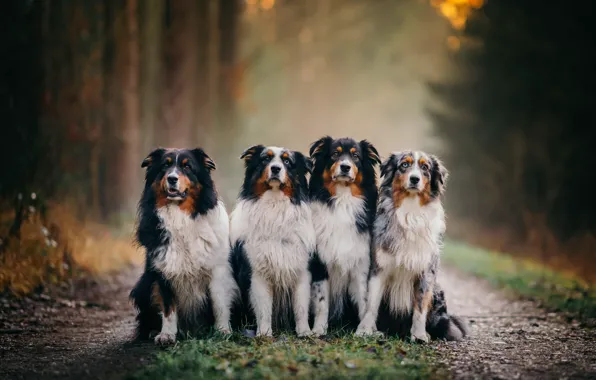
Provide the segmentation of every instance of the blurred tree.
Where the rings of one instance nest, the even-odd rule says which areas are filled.
[[[161,75],[162,67],[162,58],[165,0],[148,0],[140,4],[142,16],[141,29],[142,36],[141,51],[142,58],[141,61],[141,95],[142,99],[141,114],[142,154],[146,154],[159,143],[157,139],[156,132],[159,126],[159,121],[162,117],[160,113],[160,96],[163,84]]]
[[[594,42],[593,3],[583,2],[566,5],[554,2],[500,0],[488,2],[481,11],[469,14],[467,26],[457,38],[462,44],[452,55],[460,73],[449,83],[433,83],[430,87],[444,106],[431,109],[437,131],[447,143],[446,159],[454,170],[450,186],[449,207],[453,214],[471,219],[487,227],[508,226],[522,242],[538,235],[542,237],[553,233],[560,241],[586,233],[596,233],[596,199],[581,194],[595,185],[596,178],[588,173],[594,162],[591,151],[596,138],[595,117],[591,109],[596,99],[592,89],[596,84],[595,57],[587,52]],[[480,41],[482,44],[466,44],[467,41]]]

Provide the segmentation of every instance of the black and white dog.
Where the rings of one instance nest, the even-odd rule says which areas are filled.
[[[281,316],[285,316],[288,310],[293,309],[296,333],[300,336],[311,335],[308,319],[311,275],[308,270],[309,260],[315,248],[315,237],[308,200],[306,174],[311,170],[310,161],[300,153],[277,147],[268,147],[258,145],[249,148],[240,156],[245,162],[245,175],[237,205],[231,214],[231,224],[230,237],[232,245],[232,261],[236,278],[242,291],[243,302],[250,305],[256,318],[257,335],[271,336],[273,332],[273,322],[279,321]]]
[[[357,330],[360,335],[372,334],[378,331],[403,334],[404,328],[409,328],[409,335],[414,340],[428,342],[430,337],[457,341],[467,334],[466,323],[458,317],[448,315],[443,293],[436,282],[443,236],[446,228],[445,214],[440,198],[444,191],[448,172],[438,158],[420,151],[393,153],[381,166],[382,183],[380,190],[378,210],[374,226],[375,253],[369,282],[367,311]]]
[[[317,240],[317,250],[311,261],[310,268],[313,279],[311,298],[314,314],[313,334],[322,335],[326,334],[329,321],[356,327],[365,313],[368,275],[370,266],[372,229],[376,211],[376,206],[378,194],[375,167],[381,162],[376,148],[366,140],[358,142],[350,138],[335,139],[327,136],[313,143],[310,149],[310,154],[315,163],[309,186],[313,219]]]
[[[154,338],[157,344],[173,343],[180,328],[192,330],[214,322],[219,331],[229,333],[230,308],[237,291],[229,261],[229,219],[224,205],[218,198],[210,172],[215,169],[215,163],[200,149],[155,149],[140,165],[147,168],[143,193],[139,205],[139,218],[137,230],[137,242],[146,249],[146,260],[144,272],[129,296],[137,309],[137,338],[148,338],[152,330],[162,331]]]

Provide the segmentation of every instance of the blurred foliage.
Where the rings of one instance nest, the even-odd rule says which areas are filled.
[[[553,2],[501,0],[488,2],[480,9],[468,14],[465,28],[456,35],[461,48],[451,52],[456,72],[451,81],[435,82],[429,86],[439,104],[430,106],[429,115],[433,118],[436,132],[446,144],[444,154],[452,173],[449,185],[448,208],[454,218],[468,221],[484,229],[485,233],[505,227],[509,232],[507,240],[510,245],[525,243],[543,259],[553,255],[567,258],[578,266],[593,262],[596,237],[596,198],[587,195],[596,184],[596,176],[589,174],[593,164],[593,145],[596,140],[596,118],[592,109],[596,99],[592,87],[596,85],[595,58],[589,51],[594,42],[593,3],[585,2],[569,5]]]
[[[6,291],[19,295],[27,294],[41,286],[56,285],[70,280],[73,276],[84,273],[94,275],[114,272],[132,265],[142,264],[142,256],[132,244],[132,236],[118,236],[103,225],[91,222],[82,222],[69,210],[62,206],[50,203],[43,212],[32,205],[27,207],[27,214],[22,223],[19,239],[11,238],[0,242],[1,255],[0,278],[0,292]],[[14,218],[13,213],[0,213],[0,236],[6,236]]]
[[[445,247],[443,255],[444,262],[462,270],[486,279],[493,285],[506,288],[516,294],[536,301],[548,310],[565,312],[573,318],[577,318],[594,326],[596,322],[596,288],[575,276],[571,274],[552,270],[532,260],[515,258],[508,255],[484,250],[460,243],[448,242]]]
[[[290,335],[283,335],[275,339],[263,338],[250,338],[237,334],[230,337],[212,336],[205,339],[182,342],[172,349],[159,355],[156,362],[129,379],[171,378],[184,379],[216,379],[223,378],[246,379],[281,378],[289,377],[303,379],[309,378],[324,379],[353,378],[392,378],[421,379],[447,376],[440,367],[430,365],[435,354],[430,346],[406,343],[396,338],[368,339],[356,338],[351,334],[336,332],[324,339],[303,339]]]

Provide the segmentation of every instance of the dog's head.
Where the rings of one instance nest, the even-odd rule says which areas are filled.
[[[313,143],[310,149],[310,154],[314,162],[313,178],[323,179],[323,186],[325,186],[332,196],[335,194],[336,186],[341,185],[352,187],[352,193],[362,193],[362,187],[372,184],[376,186],[376,179],[374,169],[375,165],[380,164],[380,159],[377,150],[372,144],[365,140],[358,142],[350,138],[346,138],[334,139],[330,136],[326,136]]]
[[[391,154],[389,158],[381,165],[381,175],[383,179],[382,188],[393,188],[394,199],[397,204],[399,199],[403,199],[410,196],[419,196],[422,205],[426,204],[442,195],[445,189],[445,184],[448,176],[448,172],[442,163],[436,156],[420,151],[405,151]]]
[[[215,169],[215,163],[201,148],[191,149],[168,149],[158,148],[153,151],[143,160],[141,167],[146,168],[145,185],[146,192],[149,188],[155,195],[156,207],[162,207],[171,204],[178,204],[180,208],[194,214],[201,213],[202,208],[201,199],[207,197],[212,204],[214,193],[214,187],[210,172]]]
[[[241,196],[245,198],[259,198],[266,192],[270,190],[276,191],[280,191],[294,201],[301,201],[306,194],[307,187],[306,174],[311,172],[312,168],[311,162],[302,153],[275,146],[266,147],[262,145],[255,145],[245,150],[240,157],[245,163],[245,176],[241,193]]]

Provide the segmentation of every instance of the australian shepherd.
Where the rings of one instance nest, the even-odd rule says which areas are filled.
[[[309,186],[313,219],[317,241],[317,250],[310,263],[310,268],[312,275],[312,306],[314,313],[313,334],[322,335],[327,332],[328,322],[356,328],[360,319],[364,316],[366,305],[367,284],[371,255],[371,238],[378,194],[375,168],[380,162],[379,154],[374,146],[366,140],[358,142],[350,138],[335,139],[327,136],[313,143],[310,150],[311,157],[315,162]]]
[[[283,318],[289,310],[293,310],[293,318],[298,336],[311,335],[308,319],[311,275],[308,270],[308,264],[315,247],[315,237],[308,200],[306,175],[311,169],[310,161],[303,154],[282,148],[257,145],[247,149],[241,156],[245,163],[245,174],[238,202],[231,215],[230,237],[232,245],[232,259],[235,275],[242,291],[242,300],[251,306],[257,325],[257,335],[271,336],[274,328],[288,328],[290,320]]]
[[[437,157],[420,151],[393,153],[381,166],[382,183],[380,189],[378,210],[374,226],[374,256],[368,288],[367,311],[357,330],[357,334],[372,334],[377,331],[402,334],[407,329],[412,340],[428,342],[430,337],[457,341],[466,335],[467,329],[464,321],[458,317],[448,315],[443,292],[439,288],[436,281],[443,236],[446,227],[444,210],[440,199],[444,191],[448,172]]]
[[[137,231],[137,242],[146,249],[145,270],[129,296],[137,309],[137,338],[148,338],[152,331],[159,332],[155,339],[156,344],[174,343],[180,327],[188,332],[214,323],[216,329],[224,333],[230,333],[230,308],[237,291],[229,260],[229,219],[224,205],[218,198],[211,175],[216,166],[202,149],[155,149],[140,165],[146,169],[144,190],[139,205],[139,217]]]

